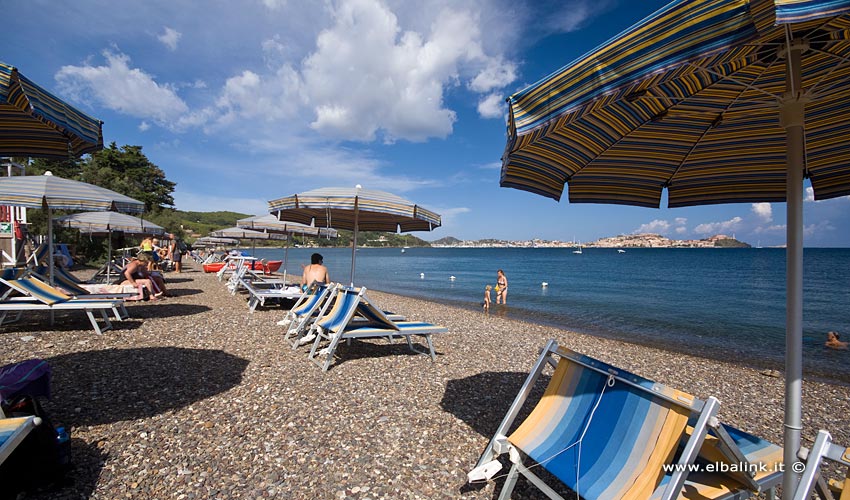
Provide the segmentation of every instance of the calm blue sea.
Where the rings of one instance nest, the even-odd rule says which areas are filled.
[[[785,310],[785,253],[783,249],[629,249],[622,254],[613,249],[586,249],[578,256],[569,249],[461,249],[409,248],[403,253],[397,248],[363,248],[357,250],[356,283],[376,290],[442,301],[471,308],[479,315],[485,284],[495,285],[496,269],[503,268],[509,280],[508,307],[493,306],[491,313],[608,337],[657,346],[719,359],[733,358],[756,366],[783,367]],[[823,348],[826,331],[838,330],[850,341],[850,249],[812,249],[804,251],[804,367],[809,374],[850,381],[850,352]],[[333,281],[349,282],[351,249],[320,249]],[[289,268],[300,275],[301,263],[308,263],[313,249],[289,249]],[[283,258],[283,249],[257,249],[256,256],[276,260]]]

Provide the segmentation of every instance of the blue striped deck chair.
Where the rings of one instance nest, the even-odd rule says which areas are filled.
[[[303,293],[299,288],[270,286],[272,287],[260,287],[258,284],[243,278],[240,282],[240,286],[246,290],[249,296],[248,303],[249,313],[253,313],[257,306],[265,306],[266,300],[277,301],[282,299],[289,300],[296,300],[300,298]]]
[[[33,250],[32,254],[28,257],[26,262],[27,266],[35,267],[48,264],[49,250],[49,246],[45,243],[41,243]]]
[[[307,289],[286,314],[283,320],[277,323],[288,328],[284,338],[290,340],[293,349],[297,348],[307,331],[314,316],[318,312],[329,303],[328,299],[338,285],[334,284],[327,285],[323,283],[314,283],[308,290]]]
[[[837,494],[840,500],[850,500],[850,449],[834,444],[831,434],[827,431],[822,429],[818,433],[816,438],[810,450],[802,449],[799,455],[801,459],[805,460],[805,469],[793,497],[794,500],[808,500],[814,491],[823,500],[833,500]],[[846,468],[844,480],[840,482],[836,481],[825,481],[821,473],[821,467],[824,461],[831,461]]]
[[[391,342],[396,337],[405,339],[410,349],[414,352],[430,355],[432,361],[436,360],[431,335],[448,332],[445,327],[423,322],[395,320],[388,316],[372,302],[364,298],[367,291],[365,287],[355,288],[339,286],[336,291],[336,295],[330,310],[317,319],[310,330],[316,335],[308,357],[326,372],[332,362],[340,341],[345,340],[371,338],[383,338]],[[415,348],[411,340],[414,335],[424,337],[428,347],[428,353]],[[327,346],[319,349],[323,341],[327,341]],[[359,319],[355,319],[359,312]]]
[[[0,465],[4,462],[24,439],[36,426],[41,424],[41,419],[35,416],[28,416],[26,417],[0,418]],[[1,417],[3,412],[0,412]]]
[[[506,452],[512,465],[500,494],[501,499],[509,499],[519,476],[523,476],[550,498],[561,499],[560,494],[530,469],[542,467],[584,500],[611,499],[673,499],[744,498],[777,484],[781,479],[782,449],[756,438],[750,444],[745,433],[738,434],[741,443],[752,446],[742,448],[730,434],[740,432],[718,422],[719,402],[713,397],[703,400],[566,349],[550,339],[476,466],[468,475],[470,482],[489,480],[503,467],[497,458]],[[759,482],[747,474],[691,473],[690,468],[711,470],[696,460],[704,454],[712,460],[750,470],[762,465],[748,460],[769,460],[764,466],[772,471]],[[514,423],[545,368],[550,365],[555,368],[545,392],[526,419],[514,429]]]
[[[84,284],[60,266],[54,268],[54,286],[73,298],[102,299],[127,299],[140,296],[141,292],[129,293],[122,292],[110,293],[93,293],[80,285]],[[47,283],[47,279],[42,277],[47,275],[48,269],[40,265],[33,273],[36,278],[43,282]]]
[[[120,321],[126,319],[129,315],[122,299],[79,299],[71,297],[35,278],[21,278],[16,280],[6,280],[0,279],[1,283],[20,293],[24,297],[7,298],[0,303],[0,325],[16,321],[25,311],[38,311],[79,310],[84,311],[96,333],[100,334],[104,331],[113,328],[106,311],[113,311],[116,320]],[[99,313],[105,324],[104,328],[100,327],[94,315],[94,310]],[[9,313],[16,313],[15,317],[8,319]]]

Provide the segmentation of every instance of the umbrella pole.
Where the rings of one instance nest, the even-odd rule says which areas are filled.
[[[112,253],[111,236],[112,232],[110,229],[107,233],[108,243],[108,259],[106,264],[107,272],[107,283],[111,283],[111,273],[112,257]]]
[[[796,488],[800,478],[800,473],[797,454],[800,448],[802,426],[801,421],[802,387],[802,363],[803,223],[802,195],[805,142],[804,120],[805,116],[805,103],[800,97],[801,68],[800,63],[801,48],[792,42],[788,55],[787,72],[787,93],[780,109],[780,121],[786,132],[787,163],[786,186],[786,340],[785,368],[786,374],[784,435],[784,457],[783,496],[790,495]]]
[[[284,283],[286,283],[287,279],[287,273],[288,257],[289,239],[289,235],[287,235],[285,248],[284,263],[284,271],[283,275]]]
[[[47,208],[48,228],[48,249],[49,253],[48,258],[48,269],[49,271],[48,282],[52,287],[54,284],[54,259],[53,236],[52,210],[49,205]],[[51,327],[54,323],[54,311],[51,306],[50,313],[50,318],[49,320]]]
[[[354,220],[354,224],[352,246],[352,258],[351,263],[350,282],[350,286],[354,286],[355,267],[356,257],[357,239],[359,219],[359,211],[358,200],[356,197],[355,199]]]

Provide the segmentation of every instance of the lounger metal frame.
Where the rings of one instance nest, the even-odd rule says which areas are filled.
[[[810,450],[801,449],[800,458],[806,460],[805,470],[801,477],[800,481],[793,497],[794,500],[807,500],[813,491],[823,500],[833,500],[834,497],[820,471],[821,466],[824,459],[839,463],[848,468],[848,479],[844,485],[844,489],[841,495],[841,500],[850,498],[850,474],[850,448],[846,448],[833,443],[831,434],[825,430],[820,430]]]

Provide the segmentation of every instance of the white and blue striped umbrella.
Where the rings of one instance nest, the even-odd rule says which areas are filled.
[[[334,187],[317,189],[270,201],[269,206],[270,213],[276,214],[280,220],[291,221],[322,227],[353,230],[352,259],[350,279],[353,286],[355,270],[357,235],[359,230],[391,232],[430,231],[441,225],[441,216],[435,213],[396,195],[382,191],[364,189],[359,185],[353,188],[344,188]]]
[[[110,211],[104,212],[87,212],[72,214],[55,219],[55,224],[65,227],[78,229],[83,233],[110,233],[116,231],[132,234],[158,235],[165,234],[165,228],[146,220],[133,216]]]
[[[48,243],[51,257],[53,253],[53,230],[52,209],[75,210],[97,210],[101,211],[116,210],[124,212],[140,213],[144,211],[145,203],[108,189],[82,182],[58,177],[46,172],[43,176],[16,176],[0,178],[0,205],[20,206],[28,208],[42,208],[47,211],[48,221]],[[53,259],[49,258],[49,281],[53,285]]]
[[[270,214],[249,217],[237,220],[237,227],[251,229],[271,233],[277,233],[291,235],[299,235],[323,237],[333,238],[337,237],[337,229],[321,227],[316,227],[295,222],[279,220],[277,216]]]
[[[220,238],[230,238],[242,240],[244,239],[255,240],[282,240],[286,239],[286,236],[281,234],[267,233],[250,229],[237,227],[223,229],[210,232],[210,236]]]

